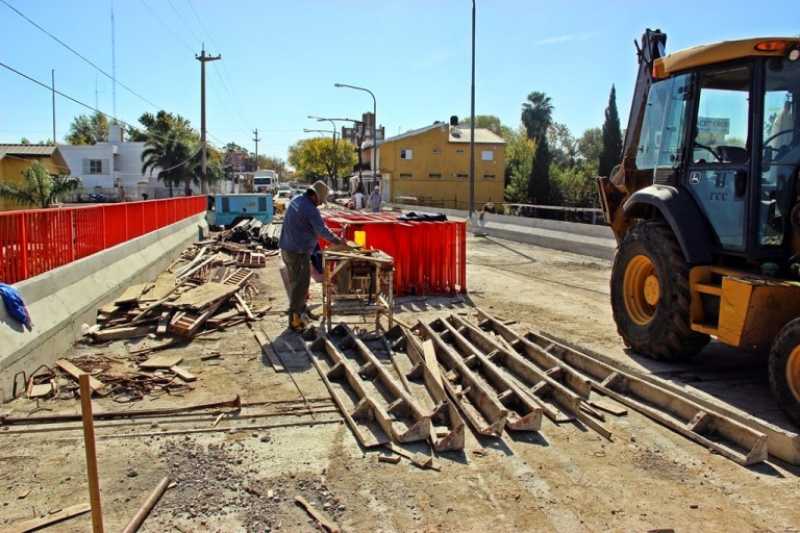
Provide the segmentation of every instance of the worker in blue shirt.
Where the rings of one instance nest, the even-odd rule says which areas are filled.
[[[296,197],[290,202],[285,211],[279,243],[282,258],[287,270],[289,285],[289,325],[292,330],[302,332],[311,316],[306,306],[306,298],[310,283],[310,258],[320,238],[336,245],[344,244],[344,241],[332,233],[326,226],[317,207],[326,201],[329,191],[328,187],[323,181],[317,181],[308,188],[305,193]]]

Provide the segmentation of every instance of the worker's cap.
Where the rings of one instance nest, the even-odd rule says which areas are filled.
[[[315,193],[320,203],[325,203],[327,199],[329,192],[329,188],[323,181],[319,180],[310,185],[309,189]]]

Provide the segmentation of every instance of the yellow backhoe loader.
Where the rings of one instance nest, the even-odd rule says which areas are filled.
[[[713,338],[732,346],[769,353],[769,382],[778,404],[800,425],[800,116],[800,37],[771,37],[721,42],[665,54],[666,34],[648,29],[636,45],[639,67],[621,161],[609,177],[597,178],[602,208],[618,242],[611,280],[611,305],[620,336],[637,353],[664,360],[692,357]]]

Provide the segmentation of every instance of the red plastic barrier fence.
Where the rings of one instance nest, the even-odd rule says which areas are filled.
[[[455,221],[431,222],[398,220],[398,215],[391,213],[376,214],[342,211],[330,211],[322,213],[327,225],[332,229],[341,231],[347,239],[354,240],[355,231],[364,231],[366,235],[366,247],[383,251],[393,257],[395,262],[394,289],[396,296],[411,295],[444,294],[466,293],[466,223]]]
[[[11,284],[34,276],[163,227],[206,210],[208,201],[204,195],[169,199],[76,207],[0,212],[0,282]]]

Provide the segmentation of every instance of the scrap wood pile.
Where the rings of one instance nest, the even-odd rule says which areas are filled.
[[[259,319],[271,307],[258,301],[259,291],[254,282],[254,268],[265,267],[267,254],[235,243],[208,240],[197,243],[183,252],[178,260],[152,282],[130,286],[113,302],[98,309],[97,324],[85,327],[85,340],[92,345],[126,340],[127,357],[121,359],[107,356],[57,361],[56,369],[41,368],[25,380],[27,395],[31,398],[61,397],[75,393],[78,376],[86,371],[93,376],[93,393],[108,395],[118,401],[135,401],[150,393],[177,393],[186,389],[195,378],[190,372],[178,366],[183,357],[173,353],[154,354],[160,351],[190,342],[194,337]]]
[[[310,358],[357,440],[365,447],[394,447],[398,444],[427,441],[436,452],[463,450],[465,430],[469,426],[475,434],[491,438],[501,438],[504,431],[540,433],[570,423],[612,441],[612,432],[606,427],[609,417],[625,416],[629,408],[738,463],[748,465],[767,460],[767,436],[724,415],[699,406],[687,398],[541,333],[516,333],[508,324],[480,310],[475,321],[456,314],[417,324],[412,328],[403,325],[368,335],[359,335],[342,323],[306,347]]]
[[[265,224],[256,219],[245,219],[240,221],[228,229],[226,229],[217,234],[216,239],[221,242],[230,243],[238,243],[257,252],[260,248],[264,247],[270,250],[277,250],[282,226],[282,216],[274,216],[271,222]]]

